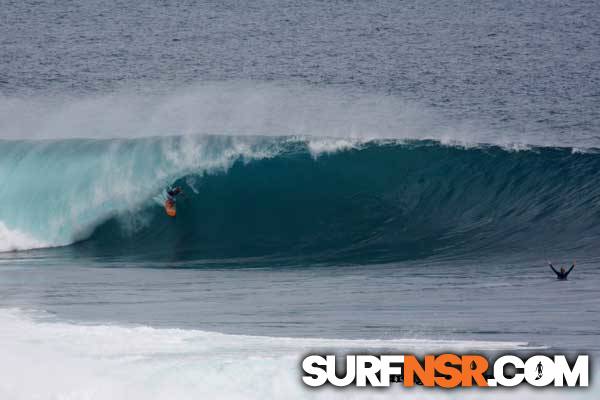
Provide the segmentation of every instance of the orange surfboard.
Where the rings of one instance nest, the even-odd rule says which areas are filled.
[[[176,208],[175,203],[171,200],[166,200],[164,205],[166,214],[171,217],[175,217],[176,215]]]

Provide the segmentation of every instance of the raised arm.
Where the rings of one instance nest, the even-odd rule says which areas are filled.
[[[550,267],[554,272],[555,273],[558,275],[559,273],[553,266],[551,263],[548,263]]]
[[[574,269],[575,265],[575,262],[566,273],[565,276],[566,276]]]

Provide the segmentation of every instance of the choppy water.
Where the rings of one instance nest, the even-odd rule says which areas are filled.
[[[250,3],[230,0],[216,2],[170,1],[148,1],[142,5],[125,1],[49,2],[7,1],[2,8],[2,75],[0,90],[6,95],[15,95],[113,92],[117,89],[133,87],[138,92],[157,84],[168,89],[200,81],[258,80],[301,83],[318,87],[333,86],[351,91],[370,90],[412,101],[443,115],[442,121],[481,122],[480,128],[492,130],[499,135],[513,135],[522,141],[533,140],[551,145],[561,142],[598,145],[600,86],[600,9],[596,1],[549,2],[545,1],[306,1],[302,2],[262,0]]]
[[[599,352],[600,312],[598,258],[600,184],[600,6],[594,1],[549,2],[543,1],[254,1],[187,2],[61,1],[3,1],[0,5],[0,222],[0,339],[2,346],[0,395],[9,398],[216,398],[298,398],[350,394],[302,391],[296,370],[300,356],[315,347],[421,350],[550,351]],[[175,183],[185,188],[175,221],[163,215],[164,188]],[[548,257],[560,265],[579,261],[568,282],[556,282],[545,262]],[[563,392],[524,393],[525,398],[564,396]],[[49,367],[72,379],[46,377]],[[574,391],[572,398],[589,398],[591,391]],[[223,373],[200,367],[208,362]]]

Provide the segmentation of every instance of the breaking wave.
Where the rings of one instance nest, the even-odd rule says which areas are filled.
[[[43,141],[0,141],[0,198],[4,206],[0,210],[0,250],[6,251],[77,244],[72,249],[86,253],[203,260],[263,257],[343,262],[380,262],[438,256],[470,257],[513,252],[582,251],[592,248],[599,237],[600,155],[590,150],[583,152],[568,148],[532,147],[517,151],[489,145],[465,146],[445,145],[435,141],[361,140],[297,137],[221,136],[204,135],[122,139],[74,139]],[[186,195],[178,200],[178,216],[172,220],[163,213],[166,186],[181,185]]]

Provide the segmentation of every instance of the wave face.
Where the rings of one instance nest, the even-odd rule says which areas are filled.
[[[233,136],[191,136],[135,139],[32,141],[0,141],[0,198],[5,206],[0,209],[0,251],[78,244],[71,249],[96,255],[130,255],[135,257],[204,260],[264,257],[331,262],[381,262],[428,257],[477,257],[535,251],[539,257],[554,251],[586,251],[599,238],[600,154],[581,153],[565,148],[533,148],[514,152],[494,146],[463,147],[442,145],[433,141],[352,141],[339,139]],[[186,195],[178,200],[178,216],[172,220],[163,213],[164,189],[170,185],[182,185]]]

